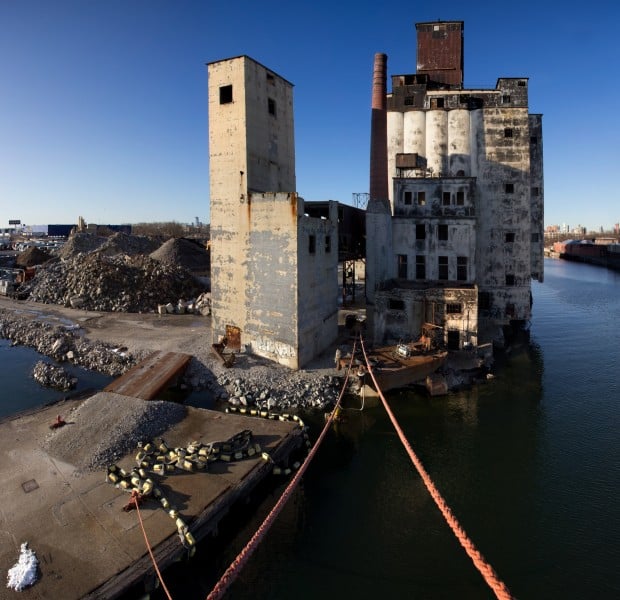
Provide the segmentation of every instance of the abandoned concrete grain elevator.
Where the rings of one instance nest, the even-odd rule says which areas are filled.
[[[494,89],[464,89],[463,21],[417,23],[417,73],[391,75],[391,93],[387,92],[387,55],[376,54],[373,75],[370,194],[366,217],[367,241],[366,291],[369,335],[375,343],[415,339],[426,322],[438,328],[448,349],[461,349],[492,341],[503,343],[505,333],[528,323],[531,312],[531,279],[543,280],[543,201],[542,115],[528,113],[528,77],[499,78]]]
[[[304,209],[304,201],[296,192],[292,84],[246,55],[208,63],[209,157],[210,161],[212,324],[214,342],[226,337],[229,348],[246,350],[293,368],[301,367],[332,344],[337,336],[338,278],[337,202],[329,202],[328,218],[309,217]]]

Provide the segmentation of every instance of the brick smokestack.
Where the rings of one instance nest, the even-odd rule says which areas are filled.
[[[387,122],[386,103],[387,55],[383,53],[376,53],[374,59],[372,91],[371,138],[370,159],[370,193],[369,200],[382,201],[389,206],[387,154]]]

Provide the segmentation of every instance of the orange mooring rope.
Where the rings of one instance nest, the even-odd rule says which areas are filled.
[[[514,598],[507,587],[499,578],[490,564],[484,558],[467,535],[436,487],[419,459],[413,450],[399,425],[375,379],[373,371],[367,356],[363,341],[360,336],[360,341],[367,368],[370,374],[385,408],[400,439],[433,499],[453,532],[489,586],[500,600],[509,600]]]
[[[336,415],[345,391],[355,352],[355,343],[343,385],[335,406],[320,435],[303,463],[284,491],[278,501],[250,540],[232,562],[208,596],[207,600],[219,599],[233,582],[242,568],[263,538],[288,500],[320,446]]]
[[[173,600],[164,582],[153,554],[151,548],[144,526],[139,507],[138,493],[135,489],[132,493],[130,502],[134,503],[146,545],[148,551],[154,567],[156,573],[162,586],[162,587],[166,594],[168,600]]]

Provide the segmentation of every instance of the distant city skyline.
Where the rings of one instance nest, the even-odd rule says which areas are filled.
[[[87,222],[115,224],[160,221],[209,222],[209,197],[206,74],[207,62],[242,54],[251,56],[294,84],[295,133],[297,192],[308,201],[331,199],[351,204],[353,194],[368,191],[371,78],[374,52],[388,54],[388,75],[415,72],[415,22],[461,19],[465,24],[465,88],[493,87],[497,77],[529,77],[530,111],[543,114],[545,185],[545,224],[580,223],[591,231],[611,228],[620,221],[620,207],[615,179],[616,138],[620,128],[620,115],[567,88],[577,77],[582,90],[605,90],[596,100],[618,97],[620,82],[611,76],[620,57],[620,44],[614,35],[599,35],[600,19],[611,22],[620,12],[615,2],[594,2],[566,12],[529,0],[517,5],[469,6],[450,1],[440,6],[415,6],[408,2],[358,3],[354,12],[348,6],[322,2],[302,3],[273,2],[268,5],[244,1],[233,3],[188,1],[178,5],[160,0],[119,1],[25,0],[0,3],[0,74],[3,84],[0,114],[0,227],[6,228],[10,219],[35,224],[74,223],[81,214]],[[263,22],[271,35],[255,34]]]

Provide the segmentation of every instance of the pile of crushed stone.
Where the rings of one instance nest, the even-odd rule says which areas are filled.
[[[60,258],[65,259],[76,256],[81,253],[89,253],[97,249],[106,242],[107,238],[100,236],[83,232],[73,234],[68,238],[67,242],[63,245],[58,254]]]
[[[133,256],[127,254],[110,256],[97,252],[91,252],[44,265],[37,272],[35,278],[22,285],[18,291],[23,295],[27,295],[29,300],[49,304],[54,304],[95,311],[116,312],[155,312],[158,306],[196,298],[205,290],[205,286],[182,267],[161,263],[149,257],[138,254]]]
[[[191,271],[207,271],[210,266],[210,253],[203,245],[198,242],[184,238],[171,238],[165,242],[156,250],[150,254],[151,258],[166,264],[179,265]]]
[[[120,232],[118,232],[106,239],[104,243],[95,251],[109,256],[120,254],[134,255],[139,254],[149,254],[161,246],[161,239],[147,236],[134,235],[130,235]]]
[[[137,448],[139,442],[162,435],[169,427],[181,421],[186,416],[186,407],[175,403],[153,400],[147,401],[128,397],[109,392],[100,392],[81,403],[67,415],[62,415],[66,425],[50,433],[43,446],[50,455],[75,466],[80,470],[94,471],[106,468]]]
[[[43,264],[52,258],[50,254],[46,250],[36,247],[29,247],[18,255],[14,263],[19,267],[24,268]]]

